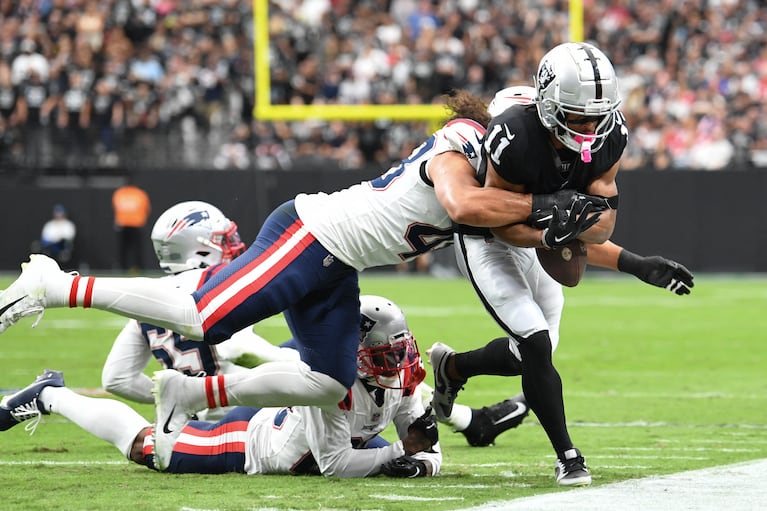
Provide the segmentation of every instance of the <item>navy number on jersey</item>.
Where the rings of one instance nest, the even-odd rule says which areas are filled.
[[[405,236],[408,243],[413,249],[411,252],[401,253],[398,255],[405,260],[416,256],[445,246],[453,241],[453,229],[441,229],[429,224],[422,224],[416,223],[409,226]]]
[[[178,334],[156,326],[141,323],[142,332],[148,343],[154,357],[163,364],[166,369],[174,369],[190,376],[203,376],[217,374],[220,368],[217,357],[213,351],[212,347],[206,343],[189,340]]]
[[[383,175],[370,181],[370,184],[373,189],[379,190],[387,188],[392,181],[404,172],[409,164],[420,158],[432,148],[435,142],[435,136],[432,135],[429,139],[422,144],[411,153],[408,158],[404,159],[398,167],[393,167]]]

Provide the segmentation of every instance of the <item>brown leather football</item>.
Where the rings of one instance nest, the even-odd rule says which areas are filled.
[[[538,259],[545,271],[555,280],[561,284],[568,287],[575,287],[580,281],[585,271],[587,262],[587,249],[586,244],[576,239],[564,246],[552,249],[538,248],[536,250]]]

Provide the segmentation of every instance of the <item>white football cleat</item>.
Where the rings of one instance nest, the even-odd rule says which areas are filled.
[[[458,393],[466,382],[466,380],[451,380],[447,374],[447,364],[449,357],[456,352],[449,346],[437,341],[427,352],[429,357],[429,361],[432,367],[434,379],[434,391],[432,399],[432,407],[436,416],[439,420],[444,421],[451,416],[454,403]]]
[[[175,370],[169,369],[155,372],[153,378],[154,386],[152,391],[155,399],[155,422],[153,430],[154,456],[154,464],[157,469],[163,471],[167,469],[170,463],[174,444],[184,426],[198,410],[194,408],[187,397],[190,393],[185,384],[189,377]]]
[[[46,279],[57,274],[67,275],[60,270],[58,263],[50,257],[40,254],[31,254],[29,262],[21,264],[22,273],[9,287],[0,294],[0,333],[4,332],[6,329],[25,317],[36,314],[39,315],[31,327],[36,327],[42,317],[46,304],[45,298],[46,292]]]

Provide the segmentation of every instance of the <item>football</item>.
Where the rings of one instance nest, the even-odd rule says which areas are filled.
[[[587,262],[587,249],[586,244],[576,239],[564,246],[552,249],[538,248],[536,250],[538,259],[545,271],[555,280],[561,284],[568,287],[575,287],[579,282],[584,274]]]

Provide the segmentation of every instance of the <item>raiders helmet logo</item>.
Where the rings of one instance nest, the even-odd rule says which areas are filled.
[[[547,60],[543,62],[540,66],[538,73],[537,80],[539,90],[545,90],[554,79],[555,75],[551,62]]]

